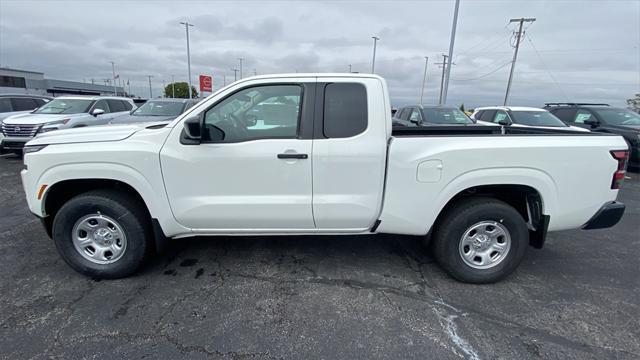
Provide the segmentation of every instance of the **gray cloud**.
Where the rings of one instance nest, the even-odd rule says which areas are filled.
[[[134,92],[148,95],[148,75],[152,75],[153,92],[158,95],[163,81],[186,80],[185,29],[178,23],[187,19],[196,25],[191,31],[192,71],[194,83],[199,73],[214,75],[215,86],[234,78],[232,68],[238,68],[238,57],[244,58],[244,75],[291,72],[345,72],[351,63],[353,71],[367,72],[371,69],[372,35],[380,36],[375,71],[387,79],[394,106],[418,102],[425,56],[430,56],[426,94],[427,101],[433,103],[438,99],[441,69],[435,64],[448,49],[453,1],[301,2],[278,2],[130,1],[126,2],[2,1],[0,5],[0,65],[45,72],[48,77],[74,80],[93,79],[100,81],[111,76],[111,59],[122,78],[131,80]],[[619,105],[634,92],[640,91],[640,1],[462,1],[449,94],[450,104],[464,103],[468,107],[502,103],[509,67],[497,68],[510,61],[513,49],[509,42],[514,26],[507,23],[511,17],[533,16],[539,19],[529,27],[518,60],[512,93],[513,105],[540,105],[545,101],[575,100],[604,101]]]

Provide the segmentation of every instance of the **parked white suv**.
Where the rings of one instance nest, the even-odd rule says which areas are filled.
[[[624,173],[629,148],[622,137],[610,134],[526,129],[492,126],[464,126],[392,127],[390,102],[385,81],[374,74],[290,74],[244,78],[214,93],[168,124],[140,124],[55,131],[43,134],[26,144],[22,180],[30,211],[40,217],[63,259],[76,270],[91,277],[116,278],[132,274],[155,248],[161,248],[166,238],[223,235],[307,235],[330,234],[352,236],[376,233],[419,235],[432,242],[435,258],[454,278],[476,283],[495,282],[515,270],[529,246],[542,248],[547,231],[604,228],[615,225],[624,213],[624,205],[615,201]]]
[[[496,106],[492,107],[482,107],[475,109],[471,116],[471,118],[477,121],[481,125],[495,125],[499,124],[516,127],[527,127],[546,128],[550,129],[588,132],[589,130],[579,127],[568,125],[547,110],[531,107],[519,107]]]
[[[136,107],[132,99],[120,97],[98,96],[91,97],[81,96],[62,96],[54,99],[32,112],[10,116],[2,121],[1,129],[4,137],[0,146],[4,149],[17,152],[21,151],[25,143],[30,140],[38,134],[54,130],[106,124],[114,118],[127,113]]]

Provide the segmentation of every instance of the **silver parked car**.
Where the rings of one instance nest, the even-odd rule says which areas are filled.
[[[199,102],[199,99],[162,98],[164,99],[153,99],[149,100],[133,111],[129,114],[123,115],[115,118],[108,124],[125,124],[147,122],[160,122],[164,121],[168,122],[173,120]]]
[[[4,136],[1,145],[2,149],[20,153],[25,143],[40,133],[54,130],[96,125],[107,124],[116,117],[126,114],[136,107],[132,99],[120,97],[100,96],[87,97],[83,96],[62,96],[52,100],[34,111],[28,113],[11,116],[3,120],[1,128]]]

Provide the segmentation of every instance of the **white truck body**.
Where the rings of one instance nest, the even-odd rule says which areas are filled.
[[[137,192],[166,237],[177,238],[199,235],[350,234],[386,233],[420,235],[428,234],[446,206],[457,196],[477,187],[514,185],[533,190],[540,198],[541,214],[548,218],[547,231],[581,228],[606,204],[616,201],[618,190],[612,188],[612,176],[620,167],[610,152],[628,148],[622,137],[586,134],[509,134],[489,133],[488,127],[480,127],[485,132],[424,134],[408,131],[396,135],[391,126],[391,107],[384,79],[374,75],[334,74],[292,74],[247,78],[225,87],[201,102],[166,126],[131,125],[123,126],[99,126],[41,134],[27,144],[27,150],[22,178],[29,208],[36,216],[49,217],[46,203],[49,193],[59,184],[73,180],[101,179],[123,183]],[[199,115],[230,95],[244,88],[277,83],[295,84],[340,83],[360,84],[366,88],[367,127],[353,138],[274,138],[225,143],[181,144],[185,120]],[[275,154],[309,154],[307,159],[280,159]],[[530,231],[537,225],[529,220]]]

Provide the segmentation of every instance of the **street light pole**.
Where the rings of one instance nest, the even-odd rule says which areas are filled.
[[[174,75],[172,75],[172,98],[175,98],[175,84]]]
[[[450,73],[452,62],[452,58],[456,32],[459,4],[460,0],[456,0],[455,4],[454,15],[451,34],[449,50],[448,55],[448,63],[446,67],[446,75],[444,83],[444,88],[442,102],[445,105],[447,101],[447,96],[449,83]]]
[[[150,97],[148,98],[152,99],[153,98],[152,93],[151,78],[153,77],[152,75],[148,75],[149,87]]]
[[[114,92],[114,96],[117,96],[117,90],[115,78],[115,65],[114,61],[110,61],[112,65],[112,72],[113,80]]]
[[[244,78],[243,77],[243,60],[245,60],[241,57],[236,59],[239,60],[239,69],[240,79]]]
[[[374,41],[373,50],[372,67],[371,73],[373,74],[375,69],[375,65],[376,49],[377,41],[381,39],[380,38],[375,36],[371,36]]]
[[[420,105],[423,105],[423,99],[426,81],[427,72],[428,62],[428,57],[429,56],[425,57],[425,64],[423,78],[422,86],[421,90],[420,101]]]
[[[238,69],[234,69],[236,68],[230,70],[234,71],[234,82],[237,81],[237,77]]]
[[[504,102],[504,104],[506,107],[511,88],[512,81],[514,73],[515,65],[518,53],[521,37],[522,39],[522,30],[524,22],[533,22],[537,19],[533,18],[521,18],[519,19],[510,19],[510,23],[519,22],[519,29],[516,35],[516,42],[515,49],[511,65],[511,68],[508,82]]]
[[[190,61],[190,52],[189,31],[189,27],[193,27],[194,25],[187,22],[180,22],[181,25],[182,23],[185,27],[186,32],[187,48],[188,71],[188,93],[190,100],[192,97],[191,74]]]

